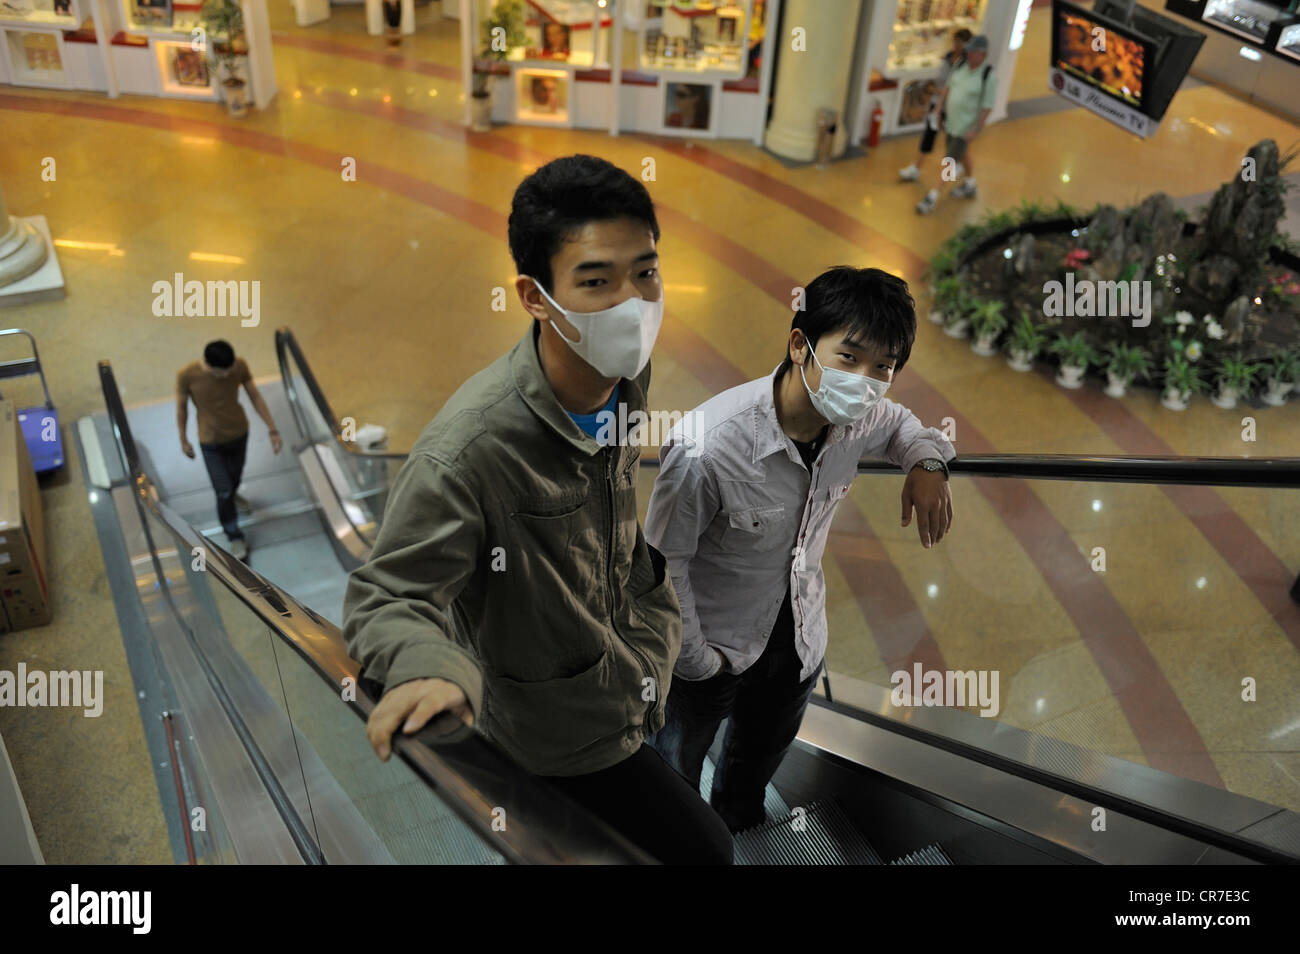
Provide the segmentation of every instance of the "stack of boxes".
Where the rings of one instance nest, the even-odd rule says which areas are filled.
[[[26,444],[20,430],[17,408],[10,402],[0,398],[0,634],[50,623],[51,619],[42,511],[38,485]]]

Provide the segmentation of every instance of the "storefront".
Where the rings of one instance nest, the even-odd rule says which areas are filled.
[[[880,135],[918,133],[922,128],[932,96],[937,95],[943,55],[951,49],[955,31],[966,28],[974,35],[985,34],[989,40],[990,81],[996,82],[996,102],[989,121],[1004,119],[1016,59],[1032,4],[1031,0],[878,0],[865,11],[860,24],[857,61],[847,109],[850,143],[860,144],[867,139],[877,105],[882,109]]]
[[[1189,21],[1206,35],[1206,41],[1192,67],[1193,75],[1236,92],[1292,118],[1300,119],[1300,0],[1166,0],[1164,9]]]
[[[714,138],[742,138],[762,143],[771,70],[772,35],[767,25],[778,15],[779,0],[742,0],[714,3],[703,0],[523,0],[461,0],[462,38],[466,65],[480,73],[489,65],[495,76],[491,100],[491,119],[502,122]],[[511,40],[504,49],[490,49],[492,27]],[[473,103],[467,102],[467,123],[472,121]]]
[[[201,2],[183,3],[170,0],[5,0],[0,9],[0,83],[34,87],[102,91],[113,97],[122,93],[215,101],[223,99],[218,74],[211,59],[194,40],[201,25]],[[260,107],[270,102],[276,91],[265,0],[247,0],[243,5],[243,40],[232,60],[235,75],[244,80],[249,104]]]

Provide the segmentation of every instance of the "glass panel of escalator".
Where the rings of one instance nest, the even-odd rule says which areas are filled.
[[[1300,731],[1300,613],[1286,594],[1299,569],[1300,512],[1293,491],[956,477],[952,483],[955,513],[952,532],[936,548],[922,548],[915,525],[900,527],[900,478],[868,472],[855,481],[836,513],[822,563],[826,578],[829,639],[827,662],[835,701],[854,704],[864,683],[908,696],[927,709],[926,683],[985,688],[986,697],[966,699],[959,718],[980,737],[979,722],[996,722],[1300,812],[1300,766],[1294,754]],[[1073,766],[1048,764],[1044,768],[1069,776]],[[895,709],[900,719],[915,709]]]

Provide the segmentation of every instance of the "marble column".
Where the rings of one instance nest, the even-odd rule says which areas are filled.
[[[48,249],[43,236],[31,222],[21,222],[9,215],[2,190],[0,188],[0,287],[6,286],[24,278],[41,268],[47,259]]]

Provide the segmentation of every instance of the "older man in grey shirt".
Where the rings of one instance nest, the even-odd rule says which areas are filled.
[[[908,473],[902,494],[904,527],[915,512],[922,544],[929,547],[941,540],[953,518],[945,463],[955,455],[951,444],[937,429],[925,428],[909,410],[882,397],[908,357],[917,330],[913,302],[904,281],[879,270],[838,267],[821,275],[805,289],[805,309],[795,313],[783,363],[770,375],[731,389],[695,408],[665,444],[645,526],[646,539],[666,556],[682,613],[683,640],[667,701],[666,724],[652,742],[667,761],[698,788],[703,759],[723,718],[732,717],[709,801],[734,832],[763,823],[763,792],[796,734],[826,651],[825,584],[820,564],[835,509],[849,490],[861,457],[884,457]]]

